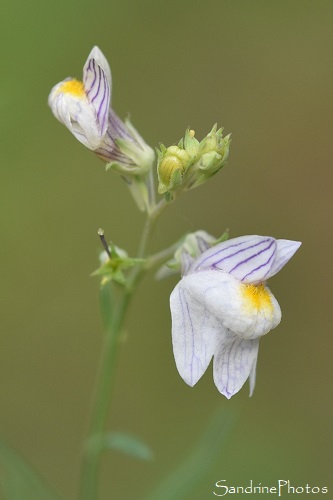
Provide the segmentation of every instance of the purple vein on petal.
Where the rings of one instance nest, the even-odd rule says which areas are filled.
[[[237,350],[238,349],[234,349],[234,347],[237,341],[237,338],[234,338],[234,339],[231,343],[230,347],[228,346],[227,354],[226,359],[227,363],[226,364],[227,379],[225,385],[225,390],[229,397],[233,394],[234,387],[235,385],[234,376],[231,377],[230,368],[231,364],[235,365],[235,358]],[[233,353],[233,359],[231,363],[231,356]],[[233,385],[233,389],[231,389],[230,385]]]
[[[271,240],[269,239],[265,239],[267,240],[262,240],[257,243],[253,245],[248,246],[237,251],[224,257],[218,261],[214,263],[213,267],[218,267],[217,264],[220,264],[225,261],[233,258],[237,255],[242,253],[248,250],[253,249]],[[234,266],[230,272],[236,268],[241,264],[244,262],[246,262],[262,252],[261,251],[255,254],[254,254],[243,261],[239,262],[236,266]]]
[[[271,238],[265,238],[267,239],[260,238],[260,241],[252,245],[249,245],[250,242],[259,239],[255,235],[253,238],[240,241],[236,243],[231,243],[232,240],[218,244],[212,250],[216,247],[216,252],[212,252],[208,251],[209,253],[206,257],[203,253],[202,257],[205,258],[199,258],[193,271],[203,267],[219,268],[218,264],[220,264],[228,259],[233,258],[237,255],[248,250],[271,240]],[[232,249],[238,249],[238,250],[217,260],[216,259]],[[204,265],[208,260],[208,265]],[[248,246],[244,247],[245,243]]]
[[[268,265],[269,265],[269,267],[265,273],[264,273],[260,279],[260,281],[261,281],[265,280],[266,276],[270,273],[272,265],[274,261],[274,253],[272,253],[268,260],[263,264],[259,266],[252,270],[241,278],[240,281],[244,281],[245,280],[254,273],[258,271],[260,269]],[[273,260],[272,261],[272,262],[269,261]]]
[[[193,269],[193,271],[205,266],[202,265],[207,261],[212,260],[215,256],[219,255],[223,252],[232,247],[236,247],[242,244],[243,244],[243,242],[235,244],[231,245],[230,245],[226,248],[221,249],[223,250],[218,249],[215,253],[210,253],[207,257],[203,258],[202,259],[203,255],[198,258],[197,261],[196,265]]]
[[[96,112],[101,132],[105,131],[106,122],[108,115],[108,107],[110,91],[106,75],[103,70],[94,59],[91,59],[86,70],[84,81],[86,89],[86,94],[90,102],[94,107]],[[87,85],[90,78],[91,72],[93,75],[92,81],[89,86]]]
[[[274,261],[275,252],[275,248],[274,248],[270,255],[270,257],[266,261],[255,268],[242,277],[241,281],[242,281],[255,272],[262,268],[267,266],[269,263],[271,264],[269,268],[266,272],[264,276],[266,276],[269,272],[272,264],[271,260],[273,259]],[[270,244],[265,248],[257,253],[242,261],[237,264],[234,268],[229,271],[232,274],[233,271],[238,267],[244,264],[246,264],[251,260],[262,254],[267,252],[272,246],[273,244],[275,247],[275,240],[271,240]]]
[[[91,98],[91,102],[94,102],[97,97],[99,96],[101,84],[102,78],[102,71],[100,67],[98,65],[97,69],[98,73],[98,77],[97,75],[96,68],[94,68],[95,74],[96,75],[95,80],[97,77],[97,85],[95,91],[95,95]],[[90,89],[93,90],[93,87]]]
[[[113,110],[110,109],[109,116],[109,128],[118,135],[119,135],[119,138],[124,138],[136,143],[138,141],[135,141],[133,137],[128,131],[126,127]]]
[[[86,70],[86,74],[84,80],[84,85],[86,88],[86,83],[88,79],[88,75],[90,71],[91,72],[94,74],[94,77],[89,89],[87,87],[86,90],[86,94],[89,95],[95,84],[96,78],[97,77],[95,69],[95,63],[94,59],[91,59]]]
[[[109,162],[113,160],[117,162],[117,160],[122,164],[129,166],[134,165],[134,163],[130,161],[128,157],[124,156],[120,151],[116,149],[111,147],[107,148],[107,144],[104,144],[106,147],[101,147],[93,151],[97,154],[101,155]]]
[[[106,77],[104,73],[102,76],[104,85],[103,86],[103,96],[98,109],[97,114],[98,116],[102,115],[101,118],[101,130],[103,130],[107,117],[108,111],[105,107],[105,101],[108,97],[109,91],[106,80]]]
[[[188,349],[186,332],[188,327],[186,324],[185,315],[186,313],[191,327],[191,331],[193,332],[193,327],[190,315],[189,310],[184,291],[180,288],[179,292],[179,296],[181,305],[182,315],[182,330],[184,338],[184,354],[183,352],[184,365],[186,368],[187,360],[187,351]],[[191,379],[191,384],[193,380],[193,364],[194,342],[194,335],[192,335],[192,353],[190,365]]]

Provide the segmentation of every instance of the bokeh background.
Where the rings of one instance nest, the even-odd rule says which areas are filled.
[[[178,239],[186,231],[202,228],[217,236],[228,226],[232,236],[255,233],[302,241],[304,245],[284,270],[269,283],[283,310],[283,323],[261,341],[255,393],[249,400],[247,384],[230,402],[220,395],[213,384],[211,367],[194,389],[185,385],[177,373],[172,355],[168,299],[177,279],[157,283],[148,275],[132,306],[127,323],[127,339],[122,346],[109,428],[137,434],[153,448],[156,459],[149,464],[111,452],[103,457],[101,499],[139,499],[154,488],[194,446],[217,409],[225,406],[237,415],[234,427],[217,461],[190,494],[193,499],[211,498],[215,481],[226,479],[230,485],[247,485],[250,480],[274,486],[278,479],[288,479],[295,485],[332,486],[332,294],[332,93],[333,5],[330,0],[255,1],[210,0],[200,1],[116,0],[78,1],[5,1],[2,6],[0,35],[2,39],[1,112],[1,264],[0,434],[38,469],[43,477],[67,499],[76,499],[80,455],[101,347],[102,333],[98,303],[98,280],[89,276],[96,267],[99,244],[96,230],[103,226],[108,238],[134,255],[143,221],[123,183],[54,119],[46,104],[50,87],[67,76],[81,77],[83,64],[93,45],[98,44],[110,62],[113,75],[113,106],[122,118],[130,112],[133,123],[151,146],[175,144],[190,125],[200,140],[216,122],[234,137],[228,166],[211,181],[182,197],[164,213],[152,244],[155,251]]]

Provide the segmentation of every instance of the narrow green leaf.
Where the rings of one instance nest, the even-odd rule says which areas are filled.
[[[12,449],[3,442],[0,442],[0,484],[1,490],[4,500],[61,500],[59,496],[49,488],[47,484],[43,481],[35,470]]]
[[[149,461],[153,460],[153,453],[150,447],[140,439],[134,436],[125,433],[115,432],[113,433],[105,434],[104,439],[104,448],[119,451],[125,454],[142,460]]]
[[[213,417],[202,437],[194,448],[176,468],[170,475],[163,480],[151,494],[146,497],[146,500],[180,500],[190,498],[190,493],[197,485],[212,467],[220,455],[223,449],[223,445],[228,437],[236,416],[230,411],[224,409],[218,411]]]

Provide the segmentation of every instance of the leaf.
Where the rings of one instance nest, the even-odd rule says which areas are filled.
[[[61,497],[56,494],[42,479],[34,469],[9,446],[3,442],[0,442],[0,485],[4,500],[61,500]]]
[[[176,500],[187,499],[191,497],[190,493],[196,487],[199,482],[212,467],[217,460],[223,448],[223,445],[230,434],[231,429],[235,419],[235,415],[230,411],[224,409],[218,411],[211,420],[208,427],[199,441],[192,451],[188,455],[174,470],[171,474],[162,481],[152,493],[145,498],[145,500]]]
[[[112,433],[104,434],[103,444],[105,449],[112,449],[121,452],[125,454],[142,460],[149,461],[153,460],[153,453],[150,447],[140,439],[132,435],[125,433],[117,432]]]

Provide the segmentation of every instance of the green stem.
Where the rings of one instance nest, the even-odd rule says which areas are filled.
[[[163,199],[156,205],[155,205],[153,209],[147,217],[143,231],[138,251],[137,258],[144,258],[146,255],[147,246],[149,242],[150,237],[155,226],[156,221],[166,207],[168,203]]]
[[[108,329],[104,338],[104,344],[100,362],[100,366],[95,395],[95,401],[91,417],[91,421],[83,457],[81,475],[80,500],[96,500],[98,497],[98,484],[99,468],[102,449],[101,442],[101,438],[104,431],[106,420],[108,416],[115,370],[120,336],[125,316],[131,297],[132,293],[124,293],[121,299],[115,316]]]
[[[91,420],[82,463],[81,474],[80,489],[79,496],[80,500],[97,500],[98,492],[99,466],[103,449],[102,438],[105,428],[106,421],[109,414],[112,391],[120,336],[128,307],[131,299],[142,277],[147,270],[142,265],[134,268],[128,279],[128,286],[124,289],[106,332],[97,381]],[[167,204],[162,200],[159,204],[155,205],[151,212],[148,214],[142,235],[138,251],[138,257],[142,258],[146,256],[147,248],[154,225],[158,217]]]
[[[181,242],[181,240],[179,240],[173,244],[169,247],[155,254],[149,256],[145,265],[145,269],[149,270],[155,267],[173,257],[175,252],[179,247]]]

